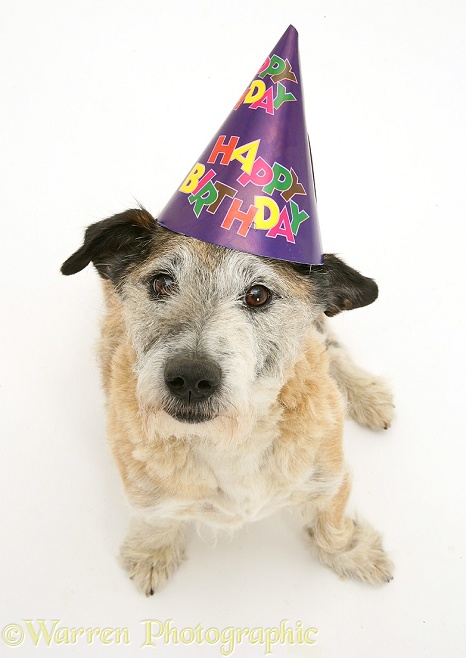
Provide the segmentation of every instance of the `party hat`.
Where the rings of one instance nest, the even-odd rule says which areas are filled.
[[[158,222],[167,229],[211,243],[253,254],[304,264],[323,264],[318,222],[313,171],[305,119],[298,49],[298,33],[291,24],[246,89],[221,127],[158,217]]]

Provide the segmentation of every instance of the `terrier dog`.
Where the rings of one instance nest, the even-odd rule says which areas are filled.
[[[380,534],[367,524],[344,515],[351,484],[341,448],[344,413],[372,429],[389,428],[393,413],[392,395],[383,381],[358,368],[327,328],[325,317],[372,303],[378,295],[377,285],[332,255],[325,255],[323,266],[304,266],[239,252],[186,237],[162,228],[145,209],[132,209],[88,227],[83,244],[62,266],[62,274],[72,275],[92,262],[103,280],[106,307],[99,352],[108,409],[109,440],[134,516],[121,551],[121,562],[146,596],[158,590],[184,559],[184,521],[194,520],[220,528],[235,528],[288,506],[298,509],[311,550],[339,575],[377,584],[391,580],[392,566],[383,549]]]

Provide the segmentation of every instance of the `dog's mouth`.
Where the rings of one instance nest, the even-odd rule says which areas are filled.
[[[168,412],[173,418],[181,422],[186,423],[196,424],[206,422],[216,417],[213,415],[189,411],[191,412],[182,412],[172,413]]]
[[[177,404],[175,405],[167,405],[164,409],[165,412],[173,418],[183,423],[197,424],[210,421],[217,417],[218,414],[211,409],[207,409],[205,405],[189,405],[191,406]]]

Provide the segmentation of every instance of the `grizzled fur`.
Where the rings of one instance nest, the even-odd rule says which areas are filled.
[[[382,548],[379,534],[365,523],[345,517],[345,505],[351,489],[342,451],[342,429],[345,409],[357,421],[374,429],[389,428],[393,412],[392,397],[384,382],[358,368],[328,330],[324,317],[372,303],[377,297],[377,285],[331,255],[326,255],[322,266],[310,268],[238,252],[170,232],[160,226],[145,210],[136,208],[88,227],[83,246],[62,265],[63,274],[74,274],[92,262],[102,278],[107,309],[102,325],[100,358],[108,406],[108,438],[135,516],[121,551],[122,564],[146,595],[158,590],[184,558],[183,521],[192,520],[220,528],[233,528],[290,505],[300,513],[305,534],[314,553],[342,577],[354,577],[375,584],[390,580],[392,567]],[[205,373],[198,399],[180,396],[167,373],[172,363],[195,364]],[[259,306],[247,305],[245,293],[256,285],[269,290],[267,302]],[[169,294],[160,294],[154,284],[156,277],[168,277]]]

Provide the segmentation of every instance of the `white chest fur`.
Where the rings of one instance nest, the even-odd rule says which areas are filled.
[[[269,445],[264,447],[259,440],[255,446],[252,440],[243,445],[218,452],[209,450],[208,446],[204,445],[194,450],[197,459],[203,462],[204,468],[208,469],[215,479],[217,486],[209,497],[195,505],[196,517],[209,523],[235,525],[260,518],[269,514],[284,503],[278,496],[271,480],[268,465],[272,448],[272,442],[269,438]]]
[[[263,518],[291,503],[296,504],[300,499],[307,500],[311,497],[334,492],[339,485],[340,478],[315,478],[316,467],[312,460],[303,464],[292,480],[280,470],[279,444],[280,440],[278,428],[271,435],[269,426],[263,434],[257,426],[256,431],[240,443],[221,447],[210,441],[195,442],[190,446],[187,470],[195,475],[194,486],[190,497],[182,493],[165,499],[151,508],[150,512],[160,517],[201,522],[219,528],[236,528],[245,523]]]

